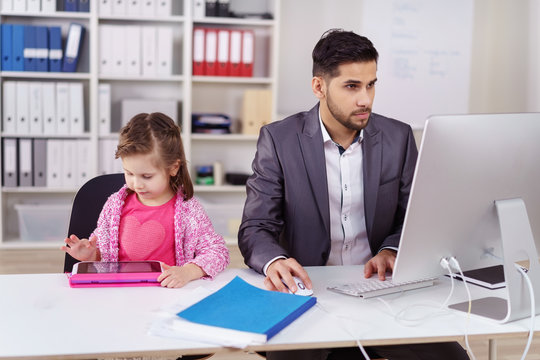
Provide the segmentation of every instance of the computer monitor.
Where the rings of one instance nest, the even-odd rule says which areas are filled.
[[[439,265],[442,258],[456,257],[463,270],[485,267],[497,264],[504,264],[505,277],[508,289],[512,288],[507,303],[498,302],[498,307],[490,317],[504,322],[528,316],[528,291],[513,264],[517,260],[531,260],[529,275],[536,289],[536,308],[540,309],[540,268],[537,250],[540,246],[540,114],[533,113],[515,114],[489,114],[432,116],[426,122],[403,228],[400,245],[394,269],[393,280],[399,282],[440,275],[448,272]]]

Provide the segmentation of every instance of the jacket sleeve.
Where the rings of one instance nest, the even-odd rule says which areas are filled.
[[[248,266],[261,273],[265,264],[274,258],[280,256],[290,257],[288,253],[279,244],[279,238],[284,225],[283,215],[284,195],[284,176],[275,147],[274,141],[269,129],[262,127],[257,145],[257,151],[252,165],[253,175],[247,180],[247,198],[244,207],[242,221],[238,236],[238,244],[245,261]]]

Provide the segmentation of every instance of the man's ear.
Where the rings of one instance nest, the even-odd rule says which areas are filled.
[[[312,78],[312,90],[316,97],[320,100],[324,98],[326,93],[325,86],[326,86],[323,78],[318,76],[316,76]]]

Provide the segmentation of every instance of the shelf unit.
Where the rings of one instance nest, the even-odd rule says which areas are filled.
[[[0,90],[5,81],[41,81],[84,82],[86,133],[76,136],[54,135],[55,139],[83,138],[90,140],[91,156],[90,177],[100,173],[100,139],[117,139],[120,126],[120,104],[123,99],[147,98],[152,99],[174,99],[181,104],[177,119],[182,127],[182,137],[192,177],[195,179],[196,167],[200,165],[211,165],[217,161],[221,162],[225,172],[251,173],[251,162],[255,153],[257,136],[236,133],[224,135],[192,134],[191,117],[192,112],[216,112],[228,114],[233,122],[233,132],[240,124],[243,91],[247,89],[269,89],[272,93],[272,119],[276,120],[276,104],[280,0],[260,1],[273,16],[271,20],[208,17],[200,19],[192,18],[192,0],[172,1],[172,15],[165,17],[100,15],[97,0],[91,0],[90,13],[58,12],[52,14],[11,12],[0,11],[0,23],[62,25],[64,42],[69,23],[73,21],[81,23],[87,27],[77,73],[14,72],[0,71]],[[173,75],[165,77],[151,76],[100,75],[99,68],[100,35],[99,27],[105,24],[115,25],[166,26],[173,28]],[[255,56],[253,77],[192,76],[192,29],[197,26],[254,30],[255,36]],[[0,228],[0,248],[29,248],[58,247],[61,241],[24,241],[20,239],[15,204],[70,204],[78,188],[16,187],[2,187],[0,194]],[[204,205],[218,231],[222,232],[228,243],[237,243],[233,233],[234,222],[227,224],[228,230],[215,224],[225,215],[237,214],[238,220],[245,197],[245,186],[225,185],[195,185],[195,195]],[[98,129],[98,86],[105,83],[111,84],[111,96],[112,134],[100,135]],[[22,136],[15,134],[1,133],[1,138],[51,138],[45,135]]]

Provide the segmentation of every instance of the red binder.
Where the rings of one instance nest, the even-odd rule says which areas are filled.
[[[218,62],[217,67],[217,76],[230,76],[230,31],[225,29],[219,29],[218,32],[217,58]]]
[[[242,38],[242,56],[241,65],[240,76],[249,77],[253,76],[254,49],[255,37],[253,30],[244,30]]]
[[[205,51],[204,74],[206,75],[213,76],[217,75],[217,46],[218,42],[217,35],[217,29],[211,28],[205,28]]]
[[[230,30],[230,49],[229,53],[230,71],[230,76],[240,76],[241,70],[242,46],[242,30]]]
[[[204,69],[205,47],[205,28],[194,28],[193,33],[193,72],[192,70],[193,75],[204,75]]]

